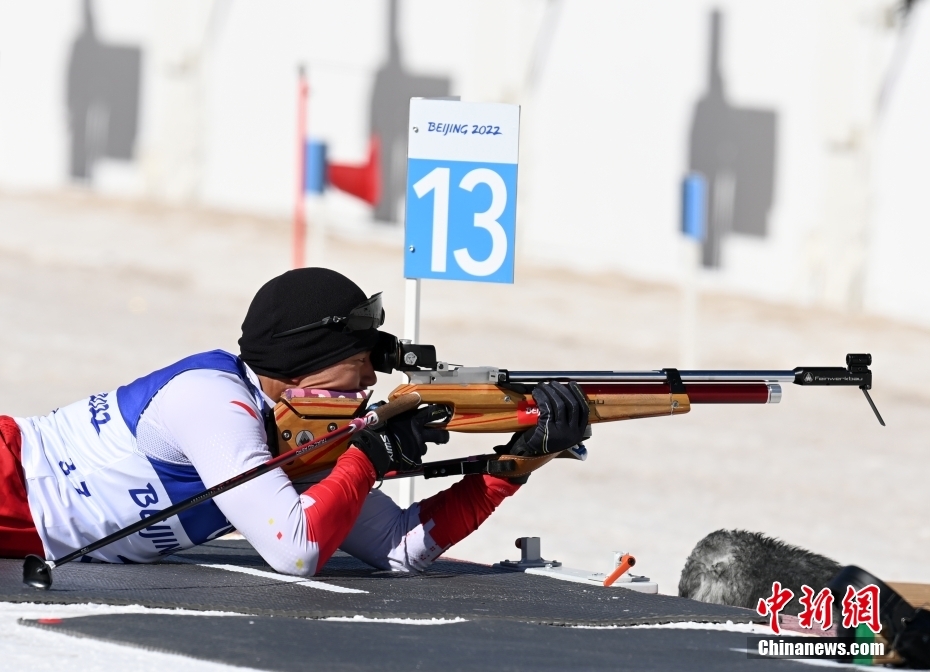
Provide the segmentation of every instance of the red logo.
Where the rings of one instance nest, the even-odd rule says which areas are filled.
[[[861,624],[866,624],[873,633],[878,634],[881,629],[879,614],[879,588],[872,583],[857,591],[852,586],[848,586],[842,602],[842,624],[844,628],[855,628]]]
[[[782,588],[781,583],[777,581],[773,583],[771,597],[764,599],[760,598],[756,609],[759,614],[763,616],[770,615],[770,626],[775,634],[780,634],[780,630],[778,622],[778,615],[791,600],[795,594],[790,589]]]
[[[529,425],[536,424],[539,416],[539,410],[534,401],[530,400],[531,401],[522,401],[518,403],[517,412],[517,418],[519,423]]]
[[[798,616],[800,628],[812,629],[815,622],[820,624],[820,630],[829,630],[833,624],[832,609],[834,598],[829,589],[825,588],[815,595],[814,590],[806,585],[802,585],[802,595],[799,600],[804,609]]]
[[[877,635],[881,629],[879,613],[879,588],[871,584],[857,591],[852,586],[848,586],[841,604],[842,610],[842,627],[852,629],[862,624],[867,625]],[[824,588],[817,593],[807,585],[803,585],[799,601],[803,608],[798,617],[800,627],[811,630],[816,622],[823,631],[829,630],[833,624],[833,610],[834,597],[828,588]],[[778,615],[792,599],[795,594],[790,589],[782,587],[779,581],[772,583],[772,596],[759,600],[756,610],[761,616],[770,616],[770,626],[775,634],[780,634]]]

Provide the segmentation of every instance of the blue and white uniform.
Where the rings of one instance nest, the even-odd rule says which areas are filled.
[[[22,436],[22,465],[29,508],[47,558],[58,558],[271,459],[263,418],[275,403],[262,392],[257,376],[237,357],[219,350],[192,356],[110,392],[96,394],[41,417],[14,418]],[[404,510],[378,490],[369,492],[375,473],[360,451],[351,450],[342,466],[300,495],[282,469],[276,469],[213,499],[89,554],[97,560],[109,562],[150,562],[238,529],[272,567],[283,574],[313,576],[337,546],[376,567],[406,571],[424,569],[448,547],[472,531],[515,488],[498,479],[468,481]]]
[[[59,557],[178,502],[270,458],[261,414],[272,402],[261,391],[257,377],[236,357],[220,350],[195,355],[110,392],[96,394],[42,417],[16,418],[22,434],[22,460],[30,509],[48,558]],[[270,564],[293,575],[315,571],[316,544],[309,540],[299,495],[280,468],[237,489],[89,554],[107,562],[146,562],[201,543],[236,528],[250,538]],[[255,518],[256,502],[260,502],[261,520]],[[269,520],[273,520],[274,534],[268,535]]]

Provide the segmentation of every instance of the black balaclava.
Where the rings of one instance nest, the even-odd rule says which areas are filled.
[[[376,329],[344,333],[339,328],[323,327],[279,338],[271,338],[275,334],[316,322],[331,316],[345,316],[368,298],[358,286],[343,275],[325,268],[302,268],[289,271],[267,282],[253,298],[242,326],[242,335],[239,341],[241,359],[257,374],[280,379],[297,378],[320,370],[361,352],[372,349],[377,339]]]

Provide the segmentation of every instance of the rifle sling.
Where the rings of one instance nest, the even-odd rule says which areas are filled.
[[[543,466],[560,454],[560,452],[535,457],[492,454],[453,459],[427,463],[423,465],[423,477],[426,479],[449,476],[476,474],[487,474],[504,476],[508,478],[524,476]]]

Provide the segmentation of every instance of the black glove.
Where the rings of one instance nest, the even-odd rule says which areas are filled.
[[[423,408],[405,412],[390,419],[380,431],[397,450],[397,461],[400,468],[405,469],[418,468],[422,463],[422,457],[427,451],[427,443],[444,444],[449,441],[449,432],[445,429],[426,427],[428,423],[443,421],[449,419],[449,411],[444,405],[430,404]]]
[[[441,444],[447,443],[449,439],[449,432],[442,429],[426,427],[427,423],[434,422],[448,416],[448,412],[443,405],[430,405],[422,409],[409,411],[389,420],[384,427],[377,430],[364,429],[353,435],[350,444],[356,446],[365,453],[380,479],[389,471],[408,471],[420,467],[422,463],[422,456],[427,450],[426,442]]]
[[[374,468],[377,478],[381,479],[389,471],[393,470],[393,454],[389,449],[381,435],[369,429],[363,429],[352,435],[349,445],[356,447],[364,453]]]
[[[584,395],[575,382],[564,384],[554,381],[545,381],[534,388],[532,395],[537,405],[539,413],[536,426],[521,433],[515,434],[503,449],[496,448],[496,452],[514,455],[535,456],[557,452],[570,448],[582,442],[589,418],[589,408]]]

